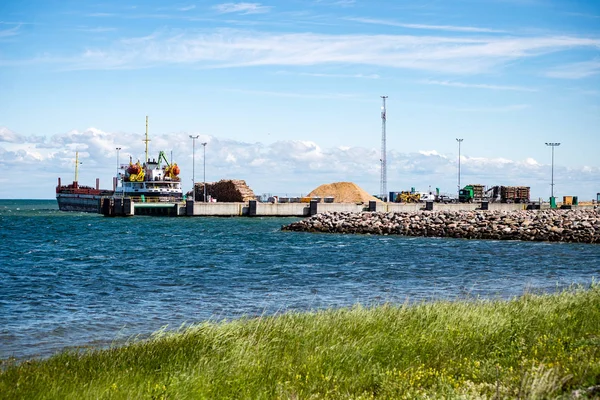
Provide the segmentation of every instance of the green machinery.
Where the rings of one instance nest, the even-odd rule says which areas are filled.
[[[464,203],[471,203],[475,201],[481,201],[484,196],[484,186],[477,184],[471,184],[473,185],[468,185],[459,191],[459,202]]]
[[[463,203],[472,202],[473,202],[474,195],[472,186],[468,185],[459,191],[459,202]]]

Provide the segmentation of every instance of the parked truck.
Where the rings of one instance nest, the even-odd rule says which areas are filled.
[[[480,202],[486,200],[484,196],[484,185],[478,184],[471,184],[466,186],[462,189],[460,189],[459,194],[459,202],[463,203],[467,203]]]
[[[459,191],[459,201],[463,203],[484,202],[482,201],[509,203],[528,203],[530,200],[530,187],[522,186],[493,186],[487,189],[483,185],[477,184],[472,184],[466,186]]]

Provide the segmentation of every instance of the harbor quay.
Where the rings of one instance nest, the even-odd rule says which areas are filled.
[[[378,212],[461,211],[487,210],[494,211],[510,211],[523,210],[527,208],[527,204],[487,203],[467,203],[449,204],[429,202],[421,203],[391,203],[376,201],[371,201],[367,203],[325,203],[314,200],[307,203],[268,203],[251,200],[247,202],[196,202],[189,200],[182,202],[149,202],[135,201],[130,198],[105,197],[101,201],[101,213],[108,217],[131,216],[146,215],[144,216],[200,217],[308,217],[327,212],[361,212],[365,211]]]

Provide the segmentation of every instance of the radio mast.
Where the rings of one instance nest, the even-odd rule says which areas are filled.
[[[148,143],[150,140],[148,137],[148,116],[146,116],[146,129],[145,140],[143,140],[145,143],[145,159],[146,165],[148,162],[148,158],[149,160],[148,153]]]
[[[380,96],[383,100],[383,104],[381,113],[382,125],[381,155],[381,172],[380,195],[382,201],[386,201],[387,197],[387,176],[386,153],[386,100],[389,96]]]

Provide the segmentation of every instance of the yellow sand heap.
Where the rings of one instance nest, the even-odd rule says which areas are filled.
[[[328,197],[334,197],[333,202],[340,203],[367,203],[370,201],[380,201],[354,183],[350,182],[334,182],[336,183],[324,184],[309,193],[308,197],[319,197],[323,198]]]

